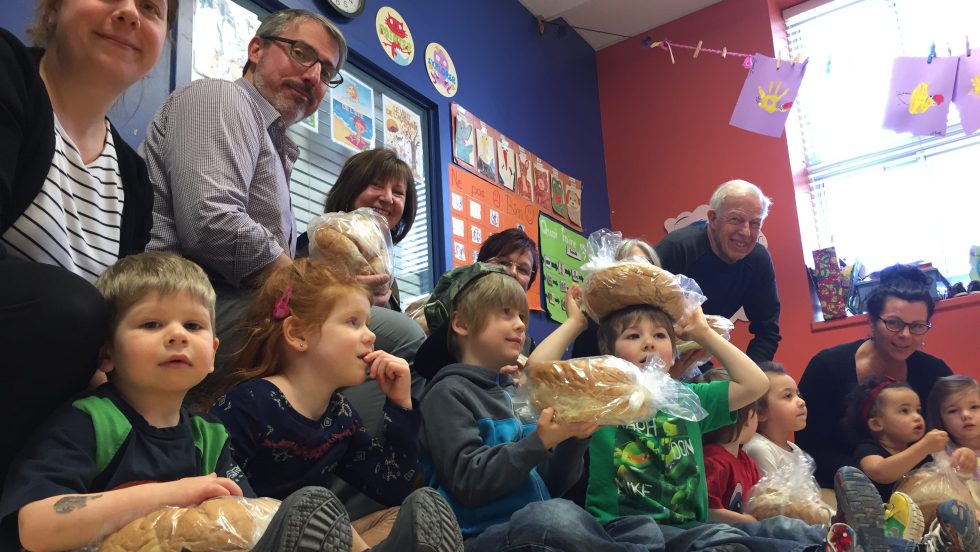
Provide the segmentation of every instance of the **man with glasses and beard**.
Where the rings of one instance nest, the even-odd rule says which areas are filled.
[[[336,87],[343,81],[339,72],[347,57],[347,42],[338,28],[323,16],[306,10],[290,9],[268,15],[249,43],[243,77],[233,82],[216,79],[197,80],[174,91],[154,115],[139,153],[144,157],[155,192],[151,238],[147,249],[175,252],[194,261],[207,271],[217,293],[217,333],[224,345],[218,359],[218,370],[227,363],[228,355],[237,350],[235,324],[264,275],[291,261],[295,254],[297,232],[288,186],[293,166],[300,153],[297,145],[287,137],[285,129],[316,112],[329,87]]]

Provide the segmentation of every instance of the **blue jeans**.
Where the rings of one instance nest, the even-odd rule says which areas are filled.
[[[514,513],[508,522],[492,526],[480,534],[465,540],[465,552],[664,552],[664,540],[658,525],[648,516],[633,516],[621,517],[602,526],[593,516],[571,501],[560,499],[531,503]]]
[[[823,544],[828,528],[821,525],[809,525],[800,520],[781,516],[777,516],[756,522],[731,524],[709,523],[686,529],[669,526],[660,526],[668,552],[689,552],[713,550],[723,545],[741,544],[753,552],[800,552],[809,548]],[[915,552],[915,546],[913,542],[901,539],[888,538],[889,548],[892,552]]]

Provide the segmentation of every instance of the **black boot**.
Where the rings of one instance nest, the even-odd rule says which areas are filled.
[[[348,513],[339,499],[330,491],[321,487],[305,487],[294,492],[285,499],[263,535],[252,552],[317,552],[336,551],[347,552],[351,551],[352,533]]]
[[[451,508],[437,491],[431,488],[423,487],[410,494],[402,504],[394,525],[388,537],[370,550],[376,552],[463,552],[463,544],[457,520]]]

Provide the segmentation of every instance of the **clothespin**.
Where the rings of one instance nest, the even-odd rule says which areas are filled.
[[[697,59],[701,50],[703,44],[703,40],[699,40],[694,52],[693,57],[695,59]]]
[[[968,34],[966,37],[966,56],[969,57],[971,56],[971,52]]]
[[[753,68],[754,62],[754,58],[751,56],[746,56],[744,60],[742,65],[744,69],[750,70]]]
[[[779,70],[781,65],[781,51],[777,51],[776,64],[776,69]]]
[[[667,40],[664,41],[669,52],[672,64],[676,63],[670,42]]]
[[[930,47],[930,51],[927,58],[927,64],[931,64],[932,60],[936,57],[936,52],[935,43],[933,42]]]
[[[792,63],[795,67],[795,64],[799,62],[800,57],[801,57],[799,53],[798,53],[793,57],[792,62]]]
[[[727,47],[723,47],[722,52],[721,54],[723,59],[726,59],[728,51],[727,52]]]

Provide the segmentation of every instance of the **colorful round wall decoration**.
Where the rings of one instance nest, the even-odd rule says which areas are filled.
[[[376,22],[376,27],[380,43],[388,56],[396,63],[402,66],[407,66],[413,61],[415,50],[414,42],[410,31],[404,19],[396,10],[385,5],[377,11]]]
[[[425,64],[428,75],[435,88],[445,97],[453,97],[456,93],[458,89],[458,78],[454,64],[446,49],[439,44],[433,42],[427,46],[425,54]]]

